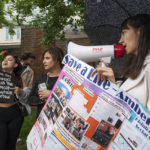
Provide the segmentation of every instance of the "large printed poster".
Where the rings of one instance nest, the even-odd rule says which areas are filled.
[[[97,84],[97,77],[96,75],[92,77],[91,74],[93,72],[94,68],[85,63],[70,55],[66,55],[63,60],[64,67],[50,95],[37,120],[29,134],[27,140],[27,144],[28,150],[86,150],[106,150],[104,149],[113,150],[149,150],[150,146],[150,112],[141,104],[137,100],[120,89],[115,85],[109,81],[104,81],[100,80]]]

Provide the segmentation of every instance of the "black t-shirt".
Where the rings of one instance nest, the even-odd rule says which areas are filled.
[[[9,74],[11,73],[3,72],[1,69],[0,72],[0,103],[13,103],[15,100],[15,95],[13,90],[10,89],[13,88],[16,86],[20,87],[19,81],[18,83],[16,79],[14,76],[15,75]]]
[[[40,99],[39,94],[38,96],[39,84],[44,83],[46,84],[48,90],[52,90],[52,89],[58,78],[59,77],[50,77],[45,73],[46,74],[41,74],[37,79],[33,85],[31,92],[29,96],[29,102],[31,105],[35,105],[38,106],[38,114],[39,114],[41,110],[45,103],[45,101]]]

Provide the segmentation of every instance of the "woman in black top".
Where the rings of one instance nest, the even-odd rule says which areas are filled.
[[[62,65],[61,63],[64,55],[62,49],[61,49],[57,47],[52,47],[46,50],[45,50],[42,56],[43,60],[43,65],[46,73],[41,74],[35,82],[32,88],[29,98],[29,103],[32,105],[37,105],[37,118],[41,111],[45,103],[45,102],[49,95],[61,71]]]
[[[3,60],[2,63],[2,67],[0,70],[0,150],[15,150],[16,148],[16,142],[21,126],[23,122],[23,118],[21,114],[21,112],[15,99],[15,95],[18,95],[22,93],[23,92],[22,88],[24,84],[23,83],[21,77],[21,69],[22,71],[21,65],[17,57],[15,57],[11,55],[7,55]]]

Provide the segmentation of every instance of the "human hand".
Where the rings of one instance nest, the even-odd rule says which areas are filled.
[[[43,100],[47,99],[51,91],[52,90],[40,90],[39,89],[38,94],[41,100]]]
[[[13,87],[15,88],[9,88],[15,92],[13,93],[18,95],[21,94],[22,90],[22,89],[18,87]]]
[[[115,83],[115,78],[114,73],[112,69],[113,68],[108,67],[108,65],[107,65],[104,67],[103,67],[99,65],[98,65],[94,71],[92,72],[91,76],[94,76],[97,72],[97,81],[98,83],[100,79],[104,80],[105,82],[108,78],[111,82]]]

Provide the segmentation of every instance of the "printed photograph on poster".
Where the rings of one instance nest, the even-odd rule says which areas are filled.
[[[46,105],[43,109],[43,110],[49,121],[52,121],[53,125],[56,121],[56,120],[62,111],[63,108],[62,107],[59,101],[55,95],[53,94],[52,94],[50,99]]]
[[[119,129],[125,118],[124,114],[115,107],[110,104],[106,102],[102,99],[99,97],[94,105],[90,115],[94,118],[99,122],[101,122],[101,120],[104,120],[109,123],[113,126],[115,126],[115,128]],[[99,109],[100,111],[102,113],[99,113]]]
[[[42,113],[41,112],[37,119],[39,124],[42,125],[42,126],[44,130],[44,132],[47,128],[46,120],[45,122],[43,115],[42,117]]]
[[[58,98],[62,106],[65,107],[68,102],[70,98],[70,92],[68,88],[67,89],[67,85],[66,87],[62,82],[59,81],[57,84],[56,89],[55,87],[54,93]]]
[[[92,135],[92,140],[94,141],[103,147],[106,148],[111,140],[115,134],[117,130],[117,128],[116,128],[107,122],[103,120],[102,120],[98,126],[93,136]]]
[[[74,137],[80,141],[82,138],[88,126],[88,124],[82,119],[78,116],[72,111],[71,110],[71,109],[67,107],[64,111],[62,115],[61,115],[59,120],[63,125]]]
[[[85,137],[83,139],[82,137],[82,141],[81,139],[79,150],[97,150],[98,146],[96,143],[89,139]]]

